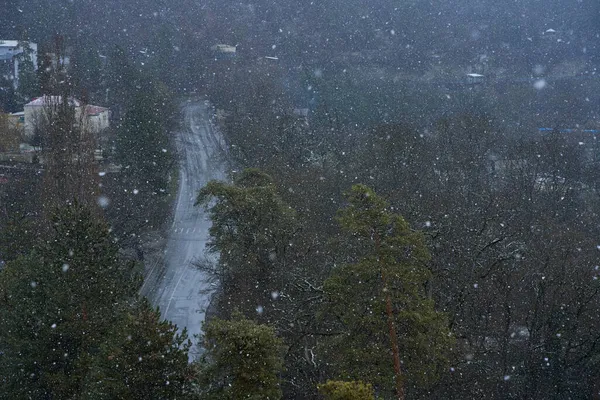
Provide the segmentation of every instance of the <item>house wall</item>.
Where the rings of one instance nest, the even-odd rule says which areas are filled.
[[[87,121],[87,127],[92,133],[96,134],[109,127],[109,111],[107,110],[103,112],[98,114],[88,116]]]
[[[36,125],[45,123],[44,105],[26,105],[24,108],[24,130],[26,138],[29,139],[33,138],[35,133]],[[87,129],[92,133],[97,134],[109,127],[109,110],[96,114],[90,115],[86,118],[85,127]],[[75,107],[76,121],[80,121],[81,119],[82,107]]]
[[[24,131],[26,139],[31,139],[35,133],[35,128],[38,123],[41,123],[43,115],[43,106],[24,106]]]

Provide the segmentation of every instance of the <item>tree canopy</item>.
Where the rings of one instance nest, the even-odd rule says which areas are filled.
[[[338,219],[347,241],[345,248],[349,250],[343,263],[335,267],[323,287],[326,297],[323,314],[331,332],[337,333],[321,341],[321,349],[328,366],[342,378],[361,379],[373,383],[378,391],[388,393],[409,389],[430,385],[436,381],[445,368],[453,342],[445,315],[435,310],[433,301],[427,293],[427,285],[431,275],[426,263],[430,257],[422,234],[411,230],[407,222],[390,208],[389,204],[364,185],[355,185],[347,195],[348,205],[339,212]],[[397,385],[391,385],[396,379]]]
[[[216,319],[204,324],[204,346],[206,351],[199,364],[199,388],[201,397],[212,400],[258,399],[276,400],[282,397],[278,376],[283,366],[282,352],[283,348],[281,340],[276,337],[273,329],[265,325],[261,325],[245,318],[237,312],[231,320],[222,320]]]

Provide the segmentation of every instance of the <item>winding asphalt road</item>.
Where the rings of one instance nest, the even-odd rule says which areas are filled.
[[[193,207],[199,189],[212,179],[225,179],[225,157],[226,145],[218,130],[214,128],[210,121],[210,107],[206,101],[187,101],[182,107],[182,124],[176,138],[177,148],[180,159],[180,173],[179,190],[175,204],[173,221],[168,236],[168,240],[162,256],[155,259],[151,265],[147,267],[147,274],[140,292],[151,300],[153,305],[159,307],[163,318],[171,321],[177,325],[179,329],[187,328],[189,336],[195,344],[190,352],[190,360],[200,355],[194,335],[201,333],[201,325],[213,291],[209,277],[194,265],[205,257],[205,250],[210,222],[202,207]]]

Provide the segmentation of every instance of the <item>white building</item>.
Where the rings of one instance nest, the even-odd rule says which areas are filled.
[[[236,57],[237,52],[237,48],[238,47],[225,44],[218,44],[211,47],[216,59],[232,59]]]
[[[75,108],[75,116],[77,123],[81,122],[85,125],[84,129],[93,134],[97,134],[109,127],[109,109],[100,106],[90,105],[84,105],[77,99],[71,98],[68,103]],[[24,106],[24,130],[26,138],[32,138],[36,132],[36,128],[42,126],[49,108],[57,106],[62,102],[61,96],[44,96],[35,99]]]
[[[87,127],[88,131],[94,134],[98,134],[109,127],[109,109],[104,107],[92,105],[85,105],[85,111]]]
[[[19,77],[20,57],[25,51],[21,42],[14,40],[0,40],[0,75],[13,82],[13,87],[18,89],[19,81],[18,83]],[[30,52],[30,60],[32,61],[34,69],[37,70],[37,44],[29,42],[28,45]]]
[[[468,74],[467,75],[467,83],[472,84],[479,84],[484,82],[485,76],[481,74],[474,73],[470,73]]]
[[[225,44],[218,44],[211,47],[212,51],[220,53],[224,53],[235,54],[237,49],[236,46],[229,45]]]

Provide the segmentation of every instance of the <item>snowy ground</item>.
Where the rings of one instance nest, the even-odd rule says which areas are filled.
[[[187,328],[189,336],[196,343],[193,336],[201,332],[201,326],[212,290],[205,274],[194,266],[195,262],[203,258],[210,225],[207,216],[201,207],[193,207],[199,189],[212,179],[225,179],[225,163],[223,157],[225,144],[220,134],[210,123],[210,109],[207,103],[200,101],[189,101],[182,108],[183,122],[177,136],[177,148],[180,160],[180,184],[174,211],[174,216],[163,255],[152,261],[152,265],[146,267],[148,272],[140,292],[149,298],[153,305],[159,307],[163,317],[175,323],[180,329]],[[195,345],[190,354],[190,360],[199,354]]]

